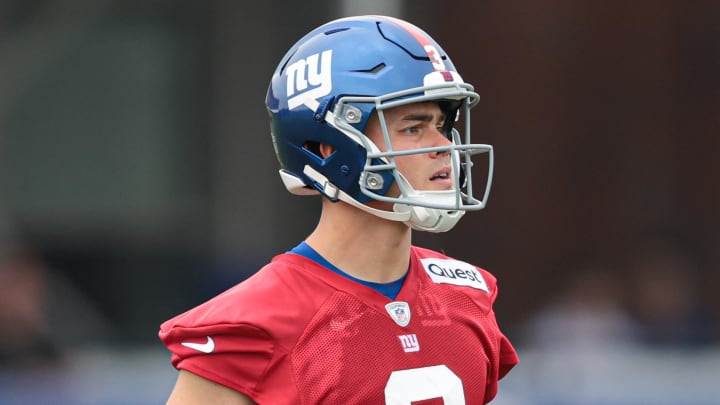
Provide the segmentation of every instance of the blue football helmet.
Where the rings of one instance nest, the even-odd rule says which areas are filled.
[[[465,212],[484,209],[489,194],[493,172],[493,146],[470,143],[470,109],[478,103],[479,97],[470,84],[465,83],[444,51],[428,34],[406,21],[384,16],[362,16],[339,19],[320,26],[301,38],[285,55],[274,73],[267,93],[266,104],[270,116],[273,144],[281,167],[280,176],[290,193],[302,195],[320,193],[334,202],[342,201],[385,219],[405,222],[414,229],[435,232],[450,230]],[[405,104],[436,101],[447,117],[445,128],[452,145],[395,152],[392,148],[382,111]],[[395,162],[397,156],[422,153],[446,153],[450,155],[455,187],[450,190],[415,190],[397,169]],[[482,199],[474,198],[472,190],[472,154],[488,153],[488,175]],[[378,114],[385,141],[384,149],[377,146],[363,133],[372,114]],[[393,212],[369,207],[366,203],[373,200],[393,203]],[[334,153],[324,158],[317,151],[320,143],[334,147]],[[452,126],[462,115],[465,124],[463,137]],[[392,183],[398,184],[399,195],[388,195]]]

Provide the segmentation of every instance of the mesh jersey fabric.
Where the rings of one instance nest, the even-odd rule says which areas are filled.
[[[375,291],[332,272],[303,256],[282,253],[250,278],[205,303],[163,323],[158,335],[172,353],[171,363],[175,366],[245,394],[260,404],[366,404],[407,403],[442,398],[446,403],[484,404],[496,395],[498,382],[519,360],[512,345],[499,329],[492,309],[497,293],[496,279],[483,269],[476,268],[487,286],[487,291],[469,286],[433,282],[420,259],[452,259],[433,251],[413,246],[410,267],[405,283],[395,301],[406,302],[410,310],[410,323],[403,327],[392,318],[385,307],[391,300]],[[193,347],[193,343],[206,344],[212,341],[213,345],[210,354]]]

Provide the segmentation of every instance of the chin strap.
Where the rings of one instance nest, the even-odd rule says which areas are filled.
[[[322,193],[329,198],[340,200],[371,214],[384,219],[401,222],[405,222],[411,219],[411,211],[401,212],[392,212],[373,208],[359,202],[346,193],[335,186],[323,175],[308,165],[305,165],[303,173],[310,178],[316,183],[322,186]]]
[[[463,210],[454,210],[454,211],[423,207],[397,203],[393,205],[393,212],[373,208],[359,202],[346,193],[335,186],[323,175],[308,165],[305,165],[303,172],[317,184],[322,185],[322,193],[329,198],[342,201],[371,214],[381,218],[394,221],[403,222],[415,230],[439,233],[448,231],[453,228],[464,214]],[[425,192],[438,201],[446,201],[450,198],[454,198],[455,194],[454,192]]]

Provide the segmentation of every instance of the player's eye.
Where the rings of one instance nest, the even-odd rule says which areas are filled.
[[[403,129],[402,128],[402,132],[409,135],[415,135],[420,133],[422,129],[421,128],[418,124],[414,126],[407,127]]]

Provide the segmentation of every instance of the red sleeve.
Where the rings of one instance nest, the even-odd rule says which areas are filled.
[[[292,271],[291,263],[288,259],[284,261],[274,261],[243,282],[199,305],[163,323],[160,328],[159,337],[172,354],[171,362],[176,368],[186,370],[204,378],[245,394],[258,403],[278,403],[278,398],[290,397],[295,389],[291,367],[286,358],[303,326],[314,313],[313,307],[325,298],[305,282],[301,272]]]
[[[257,386],[272,361],[276,348],[274,342],[266,332],[254,326],[245,324],[224,324],[188,328],[176,325],[171,320],[161,325],[159,337],[172,353],[171,363],[178,369],[183,369],[209,380],[238,391],[252,398],[257,398]]]
[[[519,359],[518,355],[516,351],[509,340],[502,334],[500,342],[500,357],[499,368],[498,379],[502,379],[509,371],[519,363]]]
[[[499,356],[498,379],[503,378],[513,367],[519,363],[519,358],[516,351],[508,338],[502,333],[498,325],[499,343]],[[493,291],[491,299],[493,305],[494,305],[498,295],[498,291],[497,280],[492,276]],[[493,317],[497,326],[497,321],[493,312]]]
[[[493,375],[489,377],[485,397],[485,403],[490,402],[496,396],[498,389],[498,381],[508,374],[510,370],[519,363],[519,358],[516,351],[508,338],[503,334],[498,325],[494,312],[492,309],[489,315],[496,326],[496,335],[497,339],[496,344],[496,352],[492,359],[492,371]],[[491,292],[491,305],[494,305],[498,294],[497,281],[494,276],[487,272],[482,270],[484,274],[490,279],[492,287]]]

